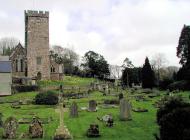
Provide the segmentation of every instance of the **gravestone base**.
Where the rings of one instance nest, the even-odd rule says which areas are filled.
[[[68,129],[64,126],[59,126],[58,129],[57,129],[54,137],[53,140],[59,140],[72,139],[72,138]]]

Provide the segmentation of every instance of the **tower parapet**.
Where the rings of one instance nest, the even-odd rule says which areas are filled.
[[[44,17],[48,18],[49,16],[49,12],[47,11],[37,11],[29,10],[25,10],[25,16],[34,17]]]

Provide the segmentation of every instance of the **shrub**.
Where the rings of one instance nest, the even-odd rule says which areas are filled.
[[[40,88],[36,85],[14,85],[13,84],[12,89],[15,93],[20,92],[25,92],[36,91]]]
[[[41,104],[48,105],[56,105],[58,102],[58,97],[55,93],[51,91],[46,91],[48,92],[40,92],[40,93],[36,95],[35,100],[35,104],[38,104],[43,105]]]
[[[190,82],[185,80],[181,80],[183,81],[178,81],[173,83],[168,86],[168,88],[170,91],[177,90],[184,90],[182,91],[186,90],[190,90]]]
[[[171,83],[173,83],[173,80],[171,79],[166,78],[160,81],[159,82],[159,88],[162,90],[166,90]]]
[[[190,104],[183,101],[182,98],[176,96],[173,97],[166,97],[162,99],[163,106],[161,106],[157,113],[157,122],[160,127],[160,140],[189,140],[190,138],[190,119],[189,121],[190,115]],[[157,139],[159,138],[156,135]]]

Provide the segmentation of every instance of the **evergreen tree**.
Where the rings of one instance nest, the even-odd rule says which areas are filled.
[[[155,84],[155,80],[154,71],[152,69],[150,64],[149,61],[148,57],[146,57],[145,62],[144,66],[143,64],[142,73],[142,87],[145,88],[151,88],[155,85],[154,82]]]
[[[180,62],[179,62],[182,66],[182,67],[179,71],[177,75],[179,76],[177,76],[179,80],[190,80],[190,26],[187,26],[185,24],[181,32],[177,49],[177,55],[180,59]]]

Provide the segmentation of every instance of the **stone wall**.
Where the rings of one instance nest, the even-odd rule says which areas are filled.
[[[41,74],[41,78],[42,80],[46,80],[50,79],[50,68],[49,49],[49,12],[35,11],[25,11],[25,44],[27,51],[27,63],[28,77],[36,77],[39,72]],[[42,63],[37,63],[37,61],[40,62]]]

